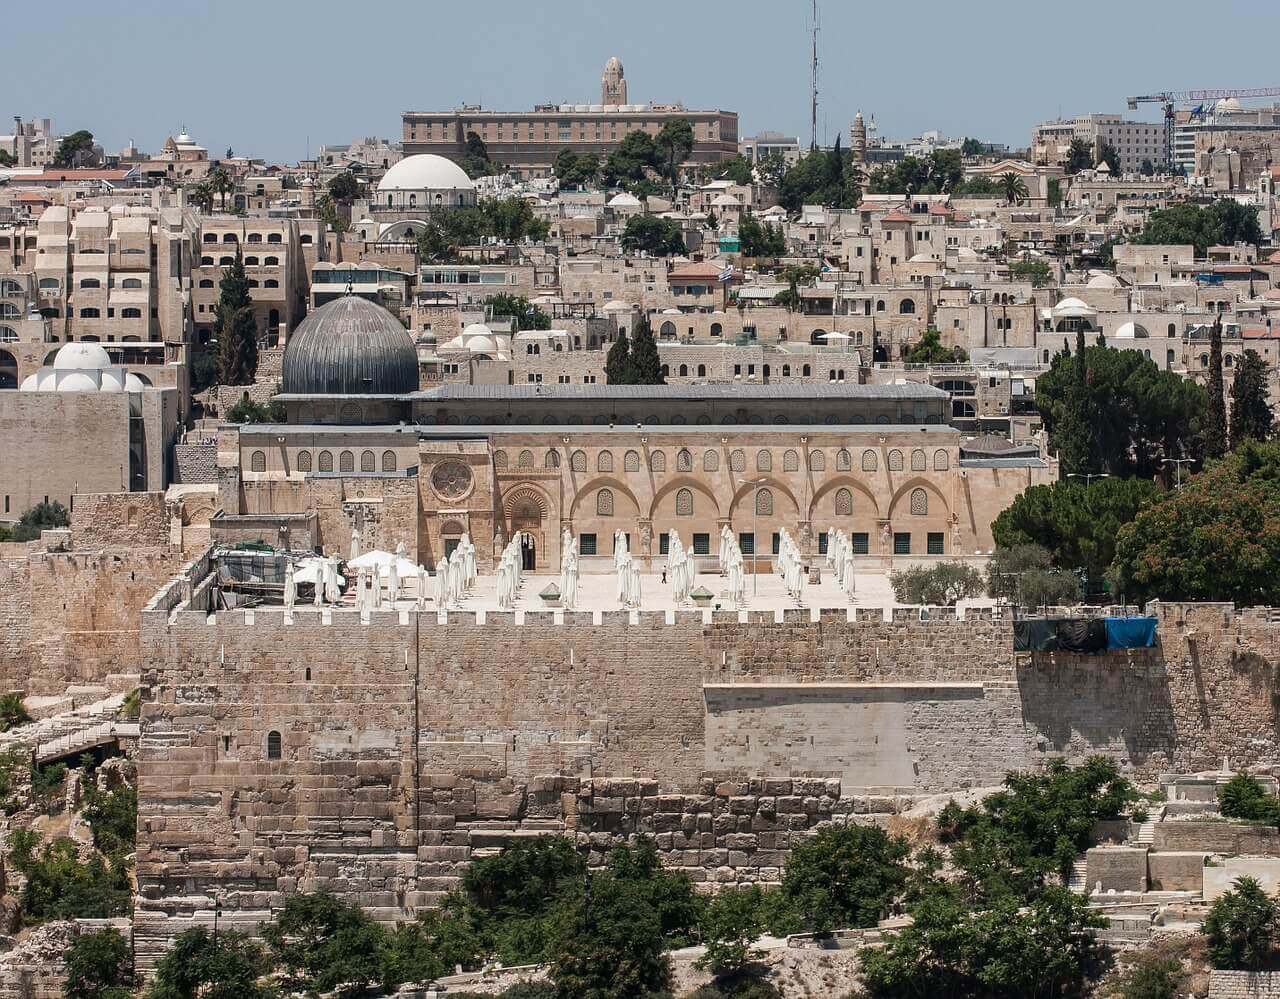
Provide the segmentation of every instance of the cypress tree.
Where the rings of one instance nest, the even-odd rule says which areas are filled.
[[[220,383],[231,385],[251,384],[256,374],[257,358],[256,325],[253,320],[248,279],[245,272],[241,250],[238,245],[233,265],[224,270],[220,283],[219,301],[215,307],[219,340],[218,351],[218,371]],[[238,316],[249,309],[247,319]],[[249,327],[253,327],[251,336],[245,337]]]
[[[610,348],[606,357],[605,374],[607,384],[626,384],[630,382],[630,350],[628,338],[624,332],[620,332],[617,339]]]
[[[1086,348],[1083,330],[1077,332],[1074,379],[1066,399],[1058,436],[1059,446],[1060,471],[1063,477],[1069,474],[1089,471],[1092,454],[1085,352]]]
[[[1231,389],[1230,435],[1232,448],[1237,447],[1246,440],[1266,441],[1272,434],[1274,415],[1268,401],[1266,364],[1254,350],[1246,350],[1237,365]]]
[[[1210,360],[1208,386],[1208,408],[1206,413],[1204,437],[1204,453],[1207,458],[1221,457],[1227,450],[1227,423],[1224,393],[1221,315],[1215,319],[1210,335]]]
[[[631,347],[629,368],[630,372],[629,383],[641,385],[661,385],[666,383],[662,373],[660,357],[650,324],[642,318],[634,330]]]

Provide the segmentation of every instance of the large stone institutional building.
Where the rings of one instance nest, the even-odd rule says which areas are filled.
[[[602,79],[600,104],[539,104],[530,111],[516,112],[496,111],[469,105],[445,112],[407,111],[403,114],[403,149],[405,156],[432,152],[456,160],[466,155],[468,134],[473,132],[483,140],[491,157],[522,177],[548,176],[556,156],[565,148],[579,154],[591,152],[603,159],[632,131],[643,131],[655,136],[667,121],[685,119],[692,125],[695,143],[688,162],[696,164],[716,163],[738,153],[738,115],[733,111],[687,109],[680,103],[627,104],[627,84],[621,63],[615,56],[608,61]]]

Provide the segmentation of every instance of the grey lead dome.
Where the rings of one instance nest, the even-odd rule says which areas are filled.
[[[412,339],[397,318],[381,306],[362,298],[349,295],[324,305],[313,312],[301,323],[288,344],[283,360],[283,392],[290,394],[405,394],[419,389],[417,355]]]

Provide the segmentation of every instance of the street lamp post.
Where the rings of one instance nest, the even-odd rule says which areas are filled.
[[[1086,487],[1088,487],[1094,479],[1097,479],[1110,477],[1109,473],[1068,473],[1068,478],[1084,478],[1086,481]]]
[[[1193,459],[1186,458],[1172,459],[1167,458],[1162,460],[1162,464],[1174,464],[1176,469],[1176,483],[1175,488],[1180,489],[1181,485],[1181,470],[1183,465],[1192,463]]]

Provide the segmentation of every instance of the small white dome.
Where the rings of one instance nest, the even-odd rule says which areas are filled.
[[[493,353],[497,348],[497,346],[492,338],[486,336],[478,335],[467,339],[465,348],[474,353]]]
[[[1114,335],[1116,339],[1149,338],[1149,333],[1146,328],[1132,321],[1123,324],[1116,330]]]
[[[37,373],[32,373],[25,378],[19,387],[19,391],[37,391],[39,388],[39,377]]]
[[[110,369],[101,371],[99,382],[99,390],[105,392],[118,392],[124,390],[124,373],[123,369]]]
[[[1093,289],[1118,289],[1120,284],[1117,278],[1109,274],[1097,274],[1087,282],[1087,287]]]
[[[74,371],[58,379],[57,386],[57,392],[85,392],[98,391],[99,387],[97,381],[90,375],[81,371]]]
[[[717,196],[712,202],[713,207],[741,207],[741,201],[726,193]]]
[[[379,192],[405,191],[446,190],[474,191],[474,185],[466,173],[459,165],[444,157],[432,154],[418,154],[402,159],[391,167],[378,183]]]
[[[105,349],[95,342],[72,342],[66,344],[58,350],[53,363],[55,369],[69,369],[82,370],[109,367],[112,363]]]
[[[473,323],[466,325],[462,331],[463,338],[469,338],[475,336],[479,336],[488,337],[492,336],[492,331],[488,326],[483,323]]]
[[[614,208],[623,208],[621,207],[636,208],[641,207],[641,201],[633,195],[625,191],[616,195],[608,201],[607,207]]]
[[[141,379],[135,375],[130,373],[126,375],[125,386],[125,390],[129,392],[140,392],[144,390],[145,386]]]
[[[1097,315],[1097,311],[1078,298],[1071,297],[1062,300],[1052,308],[1052,315],[1057,318],[1078,318]]]
[[[620,300],[612,300],[603,306],[602,311],[608,313],[630,312],[633,308],[631,304]]]
[[[909,263],[928,263],[933,262],[933,258],[927,253],[922,252],[915,254],[909,259]]]

